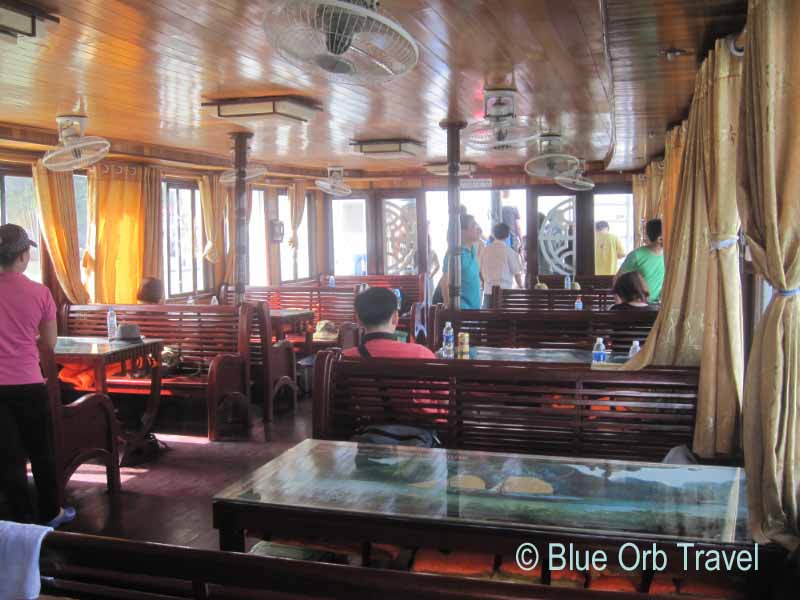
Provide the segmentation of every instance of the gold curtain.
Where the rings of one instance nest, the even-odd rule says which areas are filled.
[[[226,200],[225,205],[228,236],[228,250],[225,261],[224,282],[230,285],[236,285],[236,258],[237,254],[236,215],[236,205],[234,188],[231,188],[230,193],[226,193]],[[252,206],[252,189],[250,185],[246,185],[246,219],[249,226]]]
[[[750,0],[743,77],[741,136],[739,150],[737,198],[755,269],[777,290],[755,331],[748,365],[744,396],[743,434],[751,530],[757,543],[777,542],[792,552],[800,543],[800,390],[797,383],[800,370],[800,296],[796,295],[800,279],[800,139],[794,126],[800,106],[800,40],[796,35],[800,26],[800,4],[795,0]]]
[[[701,362],[698,404],[693,449],[698,455],[709,458],[719,455],[729,455],[739,449],[739,429],[744,371],[742,299],[737,238],[740,224],[736,201],[736,155],[741,89],[742,60],[731,54],[724,40],[718,40],[715,47],[706,60],[707,92],[704,99],[708,128],[702,155],[711,250],[708,270],[703,349]]]
[[[156,167],[148,166],[143,168],[143,186],[142,190],[144,209],[144,243],[142,276],[156,278],[160,280],[164,279],[163,266],[163,239],[162,206],[162,193],[161,170]]]
[[[646,207],[644,218],[644,222],[660,217],[662,213],[662,204],[661,202],[664,167],[663,161],[653,161],[647,167],[645,172],[647,180]]]
[[[76,208],[72,173],[53,172],[47,169],[39,161],[32,166],[35,194],[38,206],[40,229],[50,255],[57,279],[70,302],[74,304],[89,304],[89,294],[81,281],[80,258]]]
[[[645,217],[647,210],[647,195],[649,188],[646,174],[642,173],[633,175],[632,189],[633,193],[634,221],[635,226],[634,239],[634,246],[639,248],[644,242],[644,229]]]
[[[688,126],[688,122],[684,121],[681,125],[675,127],[668,132],[666,136],[664,167],[661,198],[662,212],[662,228],[665,252],[670,252],[669,243],[677,200],[679,182]]]
[[[304,212],[306,207],[306,182],[303,180],[299,180],[289,187],[290,212],[291,216],[291,234],[287,244],[292,249],[293,265],[293,271],[292,278],[297,280],[298,274],[298,249],[299,245],[298,236],[298,232],[303,219]]]
[[[214,280],[215,285],[221,283],[224,277],[226,267],[224,242],[225,222],[225,207],[232,188],[228,188],[222,185],[218,174],[201,176],[198,180],[202,207],[203,224],[207,241],[203,254],[204,259],[213,265]]]
[[[93,271],[96,303],[112,303],[123,304],[135,302],[143,271],[145,210],[143,198],[143,167],[114,162],[104,162],[90,170],[89,183],[91,212],[89,216],[90,226],[94,231],[94,259],[85,262],[86,266]]]

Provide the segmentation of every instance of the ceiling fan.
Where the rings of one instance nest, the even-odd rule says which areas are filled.
[[[578,167],[574,170],[558,175],[554,178],[555,182],[562,187],[574,191],[589,191],[595,187],[595,183],[590,179],[584,175],[585,167],[585,162],[581,160]]]
[[[246,168],[246,173],[244,179],[245,182],[249,182],[264,177],[268,174],[268,168],[261,166],[251,166]],[[236,180],[236,171],[232,168],[231,170],[224,171],[220,177],[220,183],[225,186],[230,186],[235,184]]]
[[[476,151],[489,152],[511,150],[524,147],[538,136],[538,130],[527,117],[516,116],[516,100],[517,92],[513,89],[497,89],[495,90],[485,90],[485,109],[484,119],[471,124],[465,129],[464,134],[466,146]]]
[[[538,147],[536,154],[525,163],[525,170],[530,176],[551,179],[570,173],[576,172],[580,165],[580,160],[576,157],[563,151],[563,138],[558,134],[549,133],[541,135],[537,141]]]
[[[104,138],[93,136],[83,136],[88,117],[76,115],[62,115],[56,117],[58,128],[60,144],[55,149],[51,150],[44,155],[42,162],[47,169],[60,172],[65,171],[72,171],[89,167],[99,161],[108,154],[110,147],[110,142]]]
[[[265,19],[265,29],[272,46],[282,57],[303,68],[312,66],[320,69],[333,79],[344,83],[367,84],[384,82],[403,75],[415,67],[419,58],[417,41],[392,17],[379,9],[379,0],[272,0]]]
[[[343,182],[344,171],[344,167],[328,167],[328,179],[320,179],[315,181],[316,186],[325,193],[334,197],[346,197],[351,195],[352,191],[351,187]]]

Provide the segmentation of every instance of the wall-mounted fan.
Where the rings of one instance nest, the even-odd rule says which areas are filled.
[[[580,162],[578,158],[564,151],[562,137],[557,134],[542,134],[537,141],[538,147],[536,154],[525,164],[525,171],[531,176],[543,178],[555,178],[561,175],[574,172],[579,168]]]
[[[585,165],[584,161],[579,161],[579,166],[573,171],[557,175],[554,179],[557,184],[567,189],[574,191],[589,191],[595,187],[595,183],[584,175]]]
[[[440,163],[433,163],[425,165],[425,170],[430,174],[443,177],[449,176],[449,165],[445,162]],[[460,162],[458,176],[463,177],[471,177],[476,172],[478,165],[472,162]]]
[[[419,52],[416,41],[394,18],[379,9],[379,0],[272,0],[265,21],[265,29],[272,46],[282,57],[304,68],[310,65],[320,68],[330,77],[342,82],[365,84],[387,81],[404,74],[414,68],[418,62]]]
[[[244,180],[246,183],[264,177],[268,174],[268,168],[261,166],[251,166],[246,168],[246,172]],[[230,170],[224,171],[220,177],[220,184],[227,186],[231,186],[235,184],[236,178],[236,171],[232,169]]]
[[[99,161],[108,154],[110,147],[110,142],[104,138],[83,135],[88,118],[85,116],[69,115],[56,116],[58,127],[60,145],[45,154],[42,161],[44,166],[53,171],[72,171],[89,167]]]
[[[344,170],[342,167],[328,167],[328,178],[315,181],[316,186],[325,193],[334,197],[346,197],[351,195],[352,191],[351,187],[345,184],[343,180]]]
[[[484,119],[468,126],[464,132],[465,144],[471,149],[484,152],[510,150],[524,147],[538,136],[538,129],[534,127],[527,117],[517,117],[516,112],[516,91],[509,89],[485,91],[485,112]]]

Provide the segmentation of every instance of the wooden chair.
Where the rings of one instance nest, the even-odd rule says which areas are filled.
[[[108,396],[95,393],[85,395],[65,406],[62,402],[58,372],[53,353],[42,355],[42,369],[46,378],[52,417],[52,432],[56,454],[57,471],[60,475],[59,488],[59,498],[62,506],[64,502],[66,484],[80,465],[90,461],[98,461],[105,466],[108,491],[113,500],[117,500],[121,487],[118,450],[118,440],[121,433],[115,414],[114,406]]]

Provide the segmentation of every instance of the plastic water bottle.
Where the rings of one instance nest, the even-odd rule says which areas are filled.
[[[566,274],[564,280],[564,289],[571,289],[571,276],[568,274]]]
[[[219,305],[219,301],[216,295],[213,295],[210,304],[215,306],[218,305]]]
[[[583,310],[583,306],[582,297],[578,295],[574,304],[574,309],[577,311],[581,311]]]
[[[638,340],[634,340],[630,348],[628,355],[628,359],[634,358],[633,357],[637,354],[638,354],[641,349],[640,344]]]
[[[402,293],[400,289],[394,287],[393,291],[397,299],[397,305],[398,311],[401,311],[402,305]]]
[[[332,274],[328,279],[328,287],[333,288],[337,287],[336,286],[335,278]]]
[[[107,314],[107,329],[108,339],[111,340],[115,338],[117,333],[117,317],[113,307],[109,307]]]
[[[606,353],[606,349],[602,337],[598,337],[592,351],[592,363],[599,363],[606,362],[607,357]]]
[[[448,359],[454,358],[454,330],[451,322],[447,321],[445,325],[443,332],[442,357]]]

